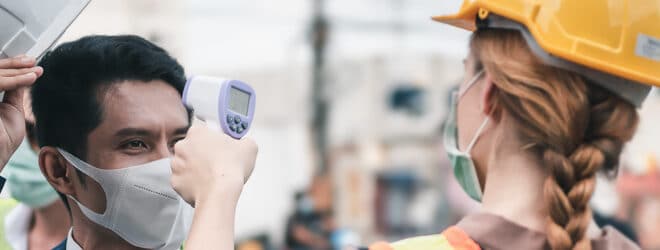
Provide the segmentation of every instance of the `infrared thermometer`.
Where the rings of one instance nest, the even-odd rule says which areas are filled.
[[[207,126],[220,131],[236,139],[242,138],[248,131],[252,124],[255,110],[256,96],[255,91],[247,84],[238,80],[204,76],[194,76],[189,78],[185,86],[182,99],[184,104],[193,110],[195,116],[200,119],[206,122]]]

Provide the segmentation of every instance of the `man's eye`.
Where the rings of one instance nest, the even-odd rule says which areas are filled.
[[[126,148],[133,149],[146,148],[146,144],[144,142],[136,140],[132,141],[131,141],[126,144],[125,145]]]

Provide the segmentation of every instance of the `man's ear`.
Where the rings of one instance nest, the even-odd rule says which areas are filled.
[[[53,188],[64,195],[74,195],[73,180],[75,176],[74,168],[70,167],[66,160],[55,147],[46,146],[41,148],[39,155],[39,165],[42,173]]]
[[[497,87],[494,83],[490,75],[486,71],[485,73],[484,80],[481,95],[481,110],[484,115],[491,116],[491,118],[495,120],[499,120],[499,116],[496,111],[496,106],[494,97],[497,91]]]

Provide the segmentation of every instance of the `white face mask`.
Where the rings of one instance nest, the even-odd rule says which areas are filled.
[[[172,188],[170,183],[171,169],[170,164],[172,159],[166,158],[140,165],[119,169],[107,170],[96,168],[65,151],[57,148],[68,162],[88,176],[98,182],[105,193],[106,201],[106,208],[104,214],[99,214],[89,209],[76,199],[71,197],[78,205],[85,216],[93,222],[109,229],[134,246],[150,249],[179,249],[189,232],[194,210]]]

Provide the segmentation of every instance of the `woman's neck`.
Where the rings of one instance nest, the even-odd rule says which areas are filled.
[[[540,161],[536,159],[527,152],[520,150],[516,152],[503,152],[493,151],[498,155],[490,157],[488,173],[485,184],[484,193],[482,199],[482,212],[498,215],[517,224],[538,232],[545,233],[547,211],[545,205],[543,190],[544,183],[548,174]],[[597,238],[602,236],[602,231],[592,219],[587,229],[586,236],[589,238]]]
[[[499,145],[501,148],[495,148],[490,152],[496,152],[489,157],[487,166],[489,166],[482,201],[482,211],[498,215],[518,224],[533,230],[541,232],[545,232],[545,219],[546,213],[545,204],[543,196],[543,187],[547,175],[540,161],[534,158],[530,153],[523,150],[516,150],[512,152],[505,152],[501,147],[505,145]]]

